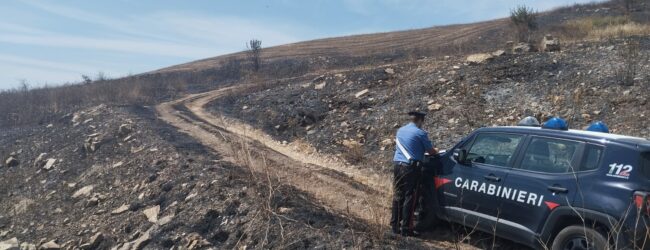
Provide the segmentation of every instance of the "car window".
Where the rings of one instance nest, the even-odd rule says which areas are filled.
[[[468,160],[475,163],[480,163],[493,165],[497,166],[506,167],[512,159],[518,145],[522,139],[522,135],[491,133],[484,133],[478,135],[468,152]]]
[[[602,146],[593,145],[591,144],[587,144],[584,153],[583,158],[581,162],[580,171],[585,171],[597,169],[599,167],[599,163],[604,149]]]
[[[580,145],[580,142],[543,138],[533,138],[527,147],[520,168],[537,172],[554,173],[562,173],[573,172],[575,169],[573,165],[573,158],[576,154],[577,150]]]
[[[643,152],[642,154],[641,152],[640,163],[640,170],[643,176],[647,178],[650,178],[650,152]]]

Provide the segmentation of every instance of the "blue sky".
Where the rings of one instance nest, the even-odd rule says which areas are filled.
[[[510,8],[524,4],[541,11],[591,0],[371,0],[178,0],[110,0],[60,0],[54,1],[9,0],[3,1],[0,10],[0,89],[16,88],[20,80],[26,80],[31,86],[54,85],[62,83],[80,81],[82,73],[94,77],[101,71],[111,78],[139,73],[190,61],[243,50],[248,39],[257,38],[263,41],[263,47],[326,37],[419,28],[448,24],[474,22],[507,16]]]

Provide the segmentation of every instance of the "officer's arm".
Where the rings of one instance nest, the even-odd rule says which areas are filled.
[[[430,140],[428,136],[428,133],[424,132],[421,135],[422,142],[426,152],[430,155],[434,155],[438,154],[437,148],[433,147],[433,143]]]

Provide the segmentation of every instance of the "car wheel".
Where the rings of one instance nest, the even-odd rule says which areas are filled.
[[[609,249],[607,240],[601,233],[594,229],[581,226],[568,226],[559,232],[552,244],[552,250],[602,250]]]

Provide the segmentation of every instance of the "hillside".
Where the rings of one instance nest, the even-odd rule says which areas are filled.
[[[509,19],[414,30],[323,39],[267,48],[262,51],[263,65],[259,72],[252,72],[245,52],[205,59],[124,78],[103,80],[79,85],[0,92],[0,204],[0,247],[63,249],[269,249],[338,249],[342,248],[387,249],[523,249],[520,245],[453,224],[444,224],[418,239],[386,235],[390,192],[390,167],[395,129],[405,123],[405,113],[414,109],[429,113],[425,127],[439,148],[449,148],[469,132],[482,126],[513,125],[523,116],[533,115],[543,120],[552,115],[566,117],[571,127],[579,129],[596,120],[605,120],[613,132],[648,138],[650,107],[650,6],[644,3],[630,13],[614,1],[599,4],[577,5],[538,14],[538,28],[528,44],[507,43],[515,39]],[[545,51],[539,47],[546,33],[560,39],[560,50]]]

